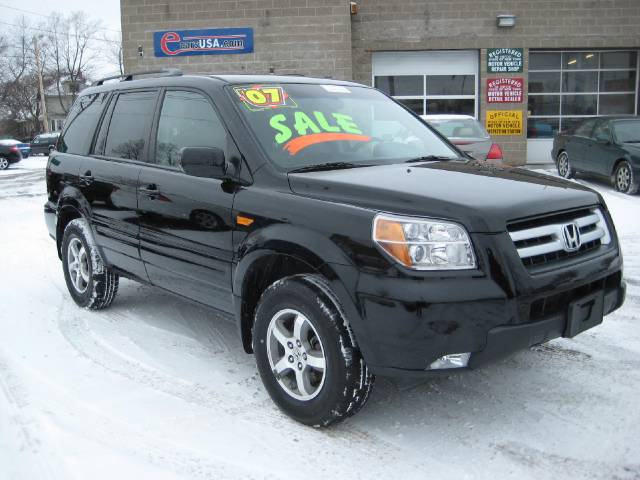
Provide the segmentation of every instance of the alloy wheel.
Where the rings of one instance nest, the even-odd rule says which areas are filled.
[[[80,239],[76,238],[72,238],[68,245],[67,256],[67,264],[70,278],[74,287],[78,293],[83,293],[86,291],[89,284],[89,260],[86,249]]]
[[[569,160],[568,156],[566,152],[562,152],[558,158],[558,172],[561,176],[566,178],[568,174],[569,170]]]
[[[4,170],[8,168],[9,164],[8,160],[6,158],[2,157],[0,157],[0,170]]]
[[[631,173],[628,166],[625,163],[618,168],[616,175],[616,185],[619,191],[623,192],[627,192],[629,189],[631,181]]]
[[[276,313],[270,321],[267,333],[267,355],[270,366],[281,388],[289,395],[298,400],[307,401],[316,397],[322,389],[326,374],[326,360],[321,340],[313,324],[305,315],[295,309],[284,309]]]

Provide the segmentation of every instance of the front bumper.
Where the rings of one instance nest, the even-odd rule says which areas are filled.
[[[622,260],[616,244],[602,253],[553,270],[532,274],[523,266],[519,258],[503,253],[514,249],[511,241],[498,235],[476,235],[474,241],[482,258],[482,270],[453,274],[431,274],[419,276],[386,276],[360,272],[356,296],[360,318],[352,325],[366,361],[373,373],[380,375],[427,375],[439,372],[428,368],[434,361],[446,355],[471,352],[468,367],[473,368],[531,346],[562,336],[570,337],[601,322],[603,316],[620,307],[624,301],[625,287],[622,277]]]

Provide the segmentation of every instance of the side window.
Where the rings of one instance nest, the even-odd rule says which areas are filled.
[[[109,124],[105,145],[104,156],[136,160],[144,160],[143,156],[148,136],[155,105],[156,92],[139,92],[123,93],[118,96]]]
[[[587,120],[584,122],[576,128],[574,135],[588,138],[591,137],[592,130],[595,123],[595,120]]]
[[[90,147],[91,142],[103,108],[103,104],[106,97],[105,93],[95,94],[84,95],[77,98],[68,114],[66,122],[66,127],[59,143],[59,151],[73,154],[86,155]]]
[[[611,134],[609,124],[607,121],[600,121],[594,130],[593,134],[593,138],[597,141],[602,142],[608,142],[611,138]]]
[[[179,168],[180,150],[184,147],[216,147],[226,151],[226,132],[220,119],[209,101],[202,94],[186,91],[167,91],[164,98],[158,126],[156,149],[156,164]]]

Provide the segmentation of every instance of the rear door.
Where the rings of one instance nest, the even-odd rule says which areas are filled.
[[[577,127],[573,135],[567,137],[565,147],[569,155],[569,159],[571,166],[575,169],[582,171],[589,171],[587,156],[588,148],[591,142],[591,137],[596,120],[594,119],[588,119]]]
[[[202,92],[184,88],[164,91],[153,136],[154,144],[151,163],[143,167],[140,175],[138,200],[141,229],[140,235],[141,255],[150,279],[153,284],[225,311],[232,312],[231,273],[232,251],[232,208],[235,189],[218,179],[204,178],[187,175],[180,166],[180,150],[184,147],[216,147],[222,149],[229,160],[232,142],[210,98]]]
[[[147,276],[139,252],[139,221],[137,211],[137,184],[141,169],[148,156],[149,137],[159,90],[151,90],[121,91],[113,95],[103,121],[91,156],[85,158],[80,169],[80,181],[84,195],[90,201],[93,217],[93,222],[99,244],[108,263],[134,276],[146,280]]]

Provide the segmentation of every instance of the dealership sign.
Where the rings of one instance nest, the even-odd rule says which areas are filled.
[[[154,32],[154,52],[156,57],[224,54],[253,53],[253,28],[227,28],[225,29],[177,30]]]
[[[494,136],[501,135],[522,135],[523,129],[523,112],[520,110],[488,110],[486,114],[486,129],[490,135]]]
[[[489,48],[487,54],[487,73],[518,73],[523,72],[523,48]]]
[[[521,103],[523,100],[523,86],[524,82],[522,77],[505,78],[487,79],[487,85],[486,89],[487,99],[487,103]]]

